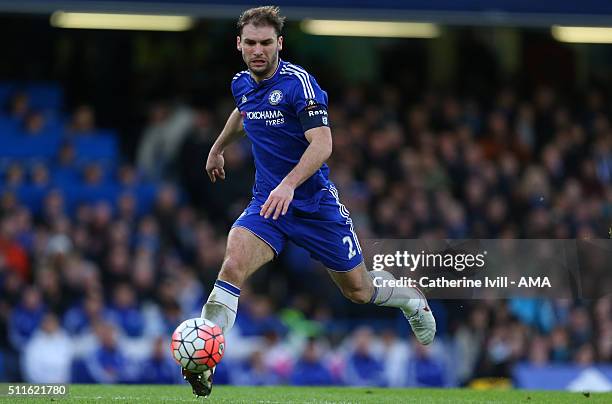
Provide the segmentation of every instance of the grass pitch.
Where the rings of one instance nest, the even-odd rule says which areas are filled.
[[[207,400],[194,398],[188,386],[165,386],[141,385],[137,386],[117,385],[71,385],[68,397],[40,397],[34,398],[26,397],[16,398],[0,397],[0,403],[54,402],[59,404],[66,403],[166,403],[177,402],[192,403],[203,402],[212,404],[219,403],[313,403],[374,403],[378,404],[385,403],[399,404],[408,403],[530,403],[580,404],[601,403],[612,403],[612,393],[579,393],[513,390],[482,391],[465,389],[407,389],[328,387],[244,387],[216,386],[211,397]]]

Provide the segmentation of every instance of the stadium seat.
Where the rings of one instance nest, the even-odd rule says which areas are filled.
[[[78,203],[84,203],[93,204],[101,201],[105,201],[112,205],[113,205],[119,192],[119,188],[116,184],[110,183],[112,184],[102,184],[97,186],[81,185],[76,188],[77,192],[76,201]]]
[[[59,111],[63,104],[63,91],[59,84],[51,82],[36,82],[27,84],[24,86],[23,90],[28,94],[30,102],[30,107],[35,110],[46,110]]]
[[[2,147],[0,147],[0,158],[7,158],[23,160],[24,159],[51,159],[56,155],[60,145],[60,139],[53,137],[31,136],[33,137],[14,135],[12,136],[4,136],[2,139]]]
[[[80,134],[71,139],[75,149],[75,153],[78,159],[82,161],[89,162],[92,160],[106,160],[115,161],[118,156],[117,136],[114,131],[101,130],[86,134]]]
[[[19,121],[11,117],[3,115],[0,115],[0,139],[4,139],[7,136],[14,135],[18,130],[20,126]]]
[[[15,82],[11,82],[3,81],[5,82],[0,82],[0,108],[2,108],[6,107],[13,93],[15,92],[16,88],[16,84]]]
[[[141,216],[147,213],[152,209],[157,192],[157,185],[151,184],[143,183],[145,184],[140,184],[133,187],[125,187],[121,190],[120,194],[126,193],[130,193],[136,197],[137,206],[136,211],[137,211],[137,215]]]
[[[28,94],[30,107],[35,110],[43,110],[60,111],[63,105],[63,90],[58,83],[50,82],[24,82],[6,81],[0,83],[0,107],[6,107],[10,101],[11,97],[18,92],[24,92]]]
[[[19,201],[24,204],[28,206],[33,214],[36,215],[42,211],[43,201],[50,187],[46,186],[38,186],[30,184],[26,184],[19,187],[16,194]]]

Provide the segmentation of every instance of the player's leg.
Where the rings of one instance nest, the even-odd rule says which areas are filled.
[[[328,270],[329,274],[340,289],[345,297],[358,304],[372,303],[380,306],[400,308],[410,324],[417,339],[421,343],[427,345],[433,341],[436,331],[436,325],[435,320],[424,295],[416,288],[396,286],[392,287],[382,281],[395,279],[393,275],[386,271],[367,271],[365,264],[362,262],[357,266],[349,271]]]
[[[224,261],[222,265],[216,282],[202,310],[201,317],[207,319],[220,326],[225,334],[231,329],[235,321],[240,290],[245,280],[259,268],[274,258],[274,252],[270,246],[251,231],[243,227],[233,227],[229,233]]]
[[[228,236],[225,258],[214,286],[202,310],[202,317],[220,326],[225,334],[231,329],[235,321],[240,293],[240,289],[247,278],[281,251],[285,242],[285,238],[272,220],[266,220],[259,215],[260,205],[252,201],[235,223]],[[195,395],[206,397],[210,395],[212,388],[212,380],[214,368],[199,374],[183,370],[183,376],[191,385]]]
[[[287,230],[292,240],[309,251],[312,257],[326,265],[332,278],[345,296],[354,302],[363,304],[367,303],[400,308],[409,322],[419,342],[426,344],[432,343],[436,330],[435,320],[424,295],[417,288],[399,287],[391,287],[381,282],[374,282],[374,278],[395,279],[391,273],[384,271],[368,272],[364,263],[360,245],[347,209],[341,203],[336,189],[332,186],[320,201],[319,210],[313,213],[307,213],[296,211],[282,223],[291,226]]]
[[[331,270],[328,267],[328,272],[335,283],[346,298],[357,304],[362,304],[371,303],[376,290],[372,283],[372,278],[369,276],[364,263],[362,262],[354,268],[348,271],[342,272]]]

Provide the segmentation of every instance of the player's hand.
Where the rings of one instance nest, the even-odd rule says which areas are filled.
[[[206,171],[212,183],[216,182],[217,177],[224,180],[225,179],[224,164],[224,158],[222,154],[211,150],[208,156],[206,167]]]
[[[287,184],[281,182],[270,194],[260,211],[260,215],[267,219],[272,215],[273,220],[277,220],[280,215],[285,215],[287,212],[294,195],[294,188]]]

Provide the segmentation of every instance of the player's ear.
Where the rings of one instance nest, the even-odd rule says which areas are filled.
[[[241,52],[242,51],[241,42],[241,38],[238,34],[237,39],[237,50]]]
[[[279,51],[282,50],[283,41],[284,37],[283,36],[279,36],[278,39],[278,47]]]

